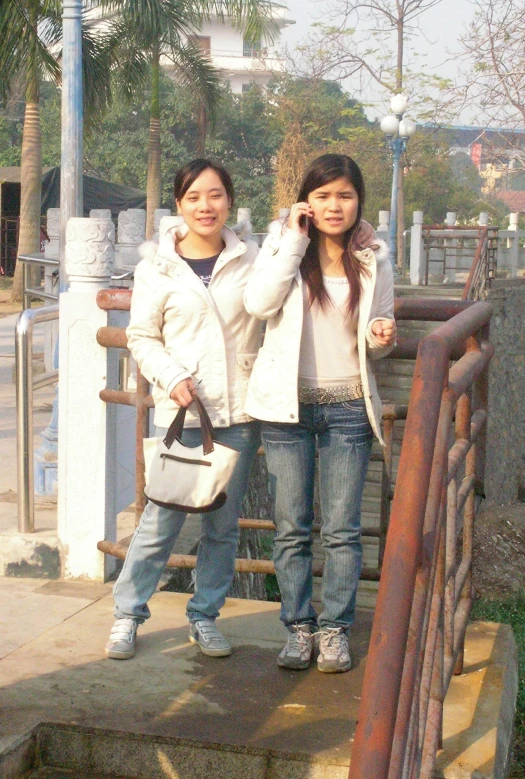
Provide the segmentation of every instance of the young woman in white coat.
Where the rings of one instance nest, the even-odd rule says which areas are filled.
[[[374,434],[381,442],[381,406],[370,361],[386,355],[395,345],[396,327],[393,317],[393,273],[385,251],[360,221],[366,192],[359,166],[347,155],[327,154],[316,159],[305,174],[299,195],[282,232],[268,235],[245,291],[246,311],[267,322],[264,344],[257,357],[249,385],[246,412],[260,420],[275,510],[274,562],[282,599],[281,618],[290,634],[277,662],[280,666],[298,670],[308,668],[313,655],[315,634],[319,634],[318,669],[323,672],[344,672],[352,666],[347,637],[355,615],[355,598],[362,560],[360,506]],[[321,540],[325,554],[320,615],[312,607],[312,536],[315,459],[318,450],[320,508],[322,516]]]
[[[234,200],[232,181],[224,167],[199,158],[178,171],[174,184],[175,200],[185,226],[168,231],[159,244],[145,244],[143,259],[137,266],[127,335],[129,348],[142,373],[151,382],[155,408],[156,435],[164,435],[180,406],[188,407],[182,442],[191,447],[201,444],[198,414],[191,412],[192,394],[196,386],[215,429],[215,439],[241,452],[228,488],[228,499],[221,509],[201,515],[202,529],[197,558],[195,590],[187,605],[190,641],[197,644],[205,655],[224,656],[231,654],[231,645],[214,624],[233,579],[238,535],[238,519],[253,460],[260,442],[259,424],[248,417],[244,409],[248,380],[261,339],[261,323],[246,313],[242,296],[258,250],[254,243],[243,243],[225,224]],[[115,620],[106,649],[107,657],[126,660],[134,655],[137,627],[151,615],[147,603],[154,592],[186,515],[148,502],[133,537],[124,565],[114,588]]]

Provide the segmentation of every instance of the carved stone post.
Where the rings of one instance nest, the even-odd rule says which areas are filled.
[[[162,218],[171,216],[171,209],[155,209],[154,214],[154,232],[151,240],[155,242],[159,242],[159,231],[160,223]]]
[[[118,216],[118,242],[115,248],[115,268],[132,269],[138,262],[140,258],[138,251],[138,247],[145,241],[146,233],[146,211],[143,209],[129,209],[126,211],[121,211]]]
[[[170,229],[182,226],[184,223],[184,218],[180,215],[165,215],[167,216],[162,216],[159,222],[159,243]]]
[[[422,211],[413,212],[413,224],[411,228],[410,261],[410,285],[419,285],[424,283],[424,277],[425,273],[424,262],[423,227],[423,221],[424,215]]]
[[[111,220],[112,216],[111,209],[91,209],[89,214],[90,218],[97,219],[107,219]]]
[[[379,212],[379,223],[376,232],[377,237],[384,240],[387,244],[389,240],[390,218],[390,212],[385,210]]]
[[[114,256],[114,224],[108,219],[70,218],[66,228],[65,260],[71,288],[60,295],[59,416],[58,481],[58,535],[64,552],[63,577],[103,581],[108,573],[103,554],[96,549],[98,540],[116,538],[116,515],[114,511],[114,460],[108,456],[108,447],[113,447],[114,429],[108,435],[108,420],[113,412],[99,399],[99,392],[105,387],[108,374],[108,352],[96,342],[97,330],[108,323],[107,313],[99,309],[96,303],[97,292],[108,285],[113,270]]]

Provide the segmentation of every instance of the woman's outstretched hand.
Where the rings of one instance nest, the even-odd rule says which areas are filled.
[[[395,342],[397,334],[397,327],[394,319],[379,319],[372,323],[371,331],[379,343],[380,346],[389,346]]]
[[[309,204],[305,202],[299,202],[292,206],[288,220],[288,226],[301,234],[307,236],[309,224],[308,222],[309,218],[313,216],[313,210]]]
[[[179,406],[186,408],[193,402],[192,392],[195,392],[195,385],[193,379],[187,378],[176,384],[171,393],[170,394],[170,398],[176,402]]]

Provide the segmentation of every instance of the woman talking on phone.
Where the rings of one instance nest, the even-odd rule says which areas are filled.
[[[396,326],[393,317],[393,274],[384,243],[381,249],[361,220],[366,188],[359,167],[349,156],[328,153],[315,160],[307,170],[296,203],[282,232],[269,235],[259,254],[244,294],[247,312],[267,322],[264,344],[259,352],[249,384],[246,412],[263,421],[262,433],[275,509],[274,561],[282,599],[281,618],[290,634],[277,660],[280,666],[297,670],[309,668],[314,648],[314,635],[319,634],[318,669],[323,672],[344,672],[352,666],[347,637],[355,615],[355,601],[362,560],[360,506],[374,435],[381,441],[381,404],[370,362],[389,353],[395,344]],[[322,610],[318,616],[312,606],[312,538],[315,456],[318,449],[319,495],[322,520],[321,539],[325,557],[321,596]]]
[[[163,437],[180,407],[190,407],[196,386],[214,428],[214,439],[241,452],[228,487],[228,499],[221,508],[201,515],[202,530],[197,557],[195,592],[187,604],[190,642],[198,644],[204,654],[217,657],[231,655],[231,645],[214,624],[233,578],[238,535],[238,519],[253,459],[260,443],[259,425],[243,411],[248,380],[261,338],[261,323],[246,313],[242,296],[258,250],[254,243],[244,243],[225,225],[234,201],[233,183],[226,169],[208,160],[196,159],[175,175],[174,193],[178,211],[186,224],[168,231],[159,244],[146,244],[143,248],[144,259],[137,265],[127,335],[129,348],[142,373],[151,383],[154,402],[156,434]],[[134,533],[124,565],[114,588],[115,620],[106,648],[107,658],[128,659],[134,655],[137,627],[151,615],[147,603],[154,592],[187,515],[149,502]],[[181,441],[192,448],[201,444],[200,418],[189,408]]]

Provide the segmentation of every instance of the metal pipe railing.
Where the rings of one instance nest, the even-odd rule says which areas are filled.
[[[29,309],[31,305],[31,298],[38,298],[48,300],[54,300],[58,301],[58,294],[53,294],[45,291],[44,288],[33,288],[28,286],[28,269],[30,265],[35,265],[41,267],[54,267],[59,268],[59,260],[50,258],[46,258],[43,254],[29,254],[19,255],[18,259],[22,264],[23,290],[23,309]]]
[[[54,383],[58,380],[58,371],[54,370],[33,379],[32,354],[34,324],[58,320],[59,305],[24,310],[18,318],[15,333],[16,396],[17,430],[17,479],[18,501],[18,532],[23,533],[34,533],[34,500],[33,413],[33,391]]]

